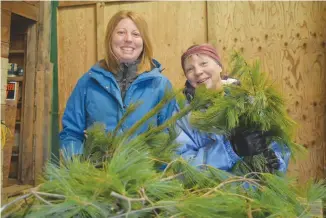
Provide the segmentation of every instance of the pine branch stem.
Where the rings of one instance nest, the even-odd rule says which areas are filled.
[[[175,214],[168,218],[175,218],[183,214],[183,212]]]
[[[253,218],[251,206],[250,202],[248,205],[247,214],[248,218]]]
[[[154,203],[150,200],[146,194],[145,189],[143,188],[141,188],[140,193],[141,197],[143,198],[153,206],[154,206]],[[156,216],[159,217],[159,215],[155,209],[153,210]]]
[[[177,178],[179,176],[184,174],[184,172],[180,172],[180,173],[170,176],[166,178],[161,179],[160,181],[167,181]]]
[[[112,191],[110,195],[113,197],[123,200],[132,202],[133,201],[145,201],[145,199],[143,198],[130,198],[120,194],[116,193],[117,192]]]
[[[111,218],[116,218],[123,217],[127,215],[127,216],[133,214],[142,212],[151,211],[157,209],[167,208],[170,206],[153,206],[155,207],[150,207],[138,210],[131,211],[128,213],[124,213],[116,216],[108,217]]]
[[[312,208],[309,206],[308,205],[305,209],[298,217],[299,218],[303,217],[308,211],[309,210]]]
[[[43,198],[36,193],[38,192],[32,191],[30,192],[38,199],[44,203],[48,205],[52,205],[53,204]]]
[[[65,199],[66,197],[66,196],[58,194],[47,193],[43,192],[34,192],[40,195],[51,197],[62,199]]]
[[[127,139],[132,136],[141,125],[147,121],[156,114],[169,102],[174,98],[176,94],[174,93],[169,93],[150,111],[140,120],[133,125],[125,134],[125,136],[123,140],[122,140],[123,142],[126,138]]]
[[[6,209],[12,205],[19,201],[27,198],[31,196],[32,194],[33,193],[30,193],[23,195],[19,197],[5,205],[1,207],[0,212],[1,213]]]
[[[167,165],[162,173],[161,178],[163,178],[163,177],[167,171],[171,166],[171,165],[177,161],[179,159],[171,161],[168,165]]]
[[[203,196],[207,196],[215,192],[222,187],[228,184],[236,182],[246,182],[259,184],[254,181],[256,180],[245,178],[241,178],[239,179],[233,179],[227,180],[221,183],[217,186],[208,192],[203,195]]]
[[[222,194],[228,195],[235,196],[242,198],[248,201],[253,202],[254,200],[250,198],[243,195],[232,193],[224,192],[217,190],[216,191]]]

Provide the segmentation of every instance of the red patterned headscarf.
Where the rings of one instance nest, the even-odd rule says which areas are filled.
[[[183,70],[184,70],[184,63],[187,57],[191,56],[189,55],[199,54],[203,54],[207,55],[216,61],[221,68],[222,66],[221,61],[219,55],[218,55],[216,50],[212,45],[208,44],[200,44],[202,45],[197,45],[189,48],[181,57],[181,62]]]

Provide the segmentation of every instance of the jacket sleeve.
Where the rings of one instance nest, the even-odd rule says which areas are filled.
[[[274,142],[272,142],[270,146],[270,147],[275,153],[279,161],[280,165],[279,169],[277,170],[280,171],[282,173],[286,173],[291,155],[290,149],[285,145],[279,145],[278,143]]]
[[[62,120],[62,125],[63,129],[60,133],[60,147],[65,157],[70,157],[76,154],[83,154],[83,149],[84,131],[86,128],[85,102],[86,91],[84,87],[84,82],[80,79],[74,89],[72,93],[67,102],[64,114]]]
[[[203,133],[190,127],[187,117],[191,115],[189,113],[188,115],[177,121],[177,129],[179,130],[179,134],[176,140],[181,146],[177,149],[177,154],[189,162],[192,166],[196,166],[207,165],[223,170],[227,171],[231,171],[234,164],[240,159],[233,150],[229,142],[230,141],[225,140],[225,137],[213,134]],[[176,113],[180,110],[177,106],[174,113]]]
[[[176,104],[176,100],[174,99],[173,99],[164,106],[162,110],[158,113],[157,120],[157,125],[161,125],[162,124],[172,116]],[[162,100],[165,94],[168,92],[172,91],[172,86],[169,80],[167,78],[163,83],[161,87],[162,88],[161,93],[160,97],[159,95],[159,100]]]

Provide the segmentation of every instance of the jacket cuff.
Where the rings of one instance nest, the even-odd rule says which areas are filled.
[[[241,157],[238,156],[233,149],[231,144],[229,140],[227,140],[225,136],[223,138],[226,152],[227,152],[230,158],[230,162],[231,166],[238,162],[240,159],[241,161]]]

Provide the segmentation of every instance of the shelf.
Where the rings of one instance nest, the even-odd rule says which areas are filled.
[[[26,52],[23,50],[9,50],[9,54],[23,54]]]
[[[7,79],[9,81],[17,82],[25,80],[24,79],[24,77],[22,76],[8,76]]]

